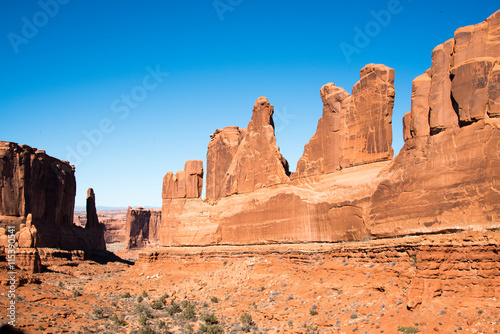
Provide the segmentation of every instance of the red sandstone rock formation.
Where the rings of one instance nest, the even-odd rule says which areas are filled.
[[[74,204],[76,185],[73,166],[68,163],[46,155],[45,151],[35,149],[25,145],[21,146],[15,143],[7,142],[0,142],[0,222],[1,226],[12,225],[16,226],[17,234],[16,240],[19,247],[49,247],[69,249],[105,249],[102,227],[90,227],[86,229],[79,228],[72,224],[73,220]]]
[[[87,218],[85,228],[94,228],[99,226],[99,221],[96,209],[95,196],[94,192],[92,188],[89,188],[87,192],[86,205],[86,211],[87,215],[86,216]]]
[[[287,182],[289,178],[288,163],[279,151],[274,133],[274,124],[272,116],[274,109],[265,97],[259,97],[255,103],[252,114],[252,118],[247,127],[241,130],[236,127],[227,127],[222,130],[218,130],[211,136],[211,140],[208,146],[207,161],[208,176],[207,181],[207,200],[216,201],[222,197],[242,193],[247,193],[263,187]]]
[[[50,221],[62,225],[70,225],[73,219],[74,201],[76,190],[76,184],[74,174],[74,167],[65,162],[61,161],[49,156],[42,150],[38,150],[25,145],[20,146],[16,143],[6,142],[0,142],[0,176],[2,181],[0,185],[0,216],[25,217],[31,212],[35,221]]]
[[[361,80],[353,87],[353,95],[351,96],[343,89],[331,83],[327,84],[321,88],[321,96],[323,103],[323,114],[318,123],[317,131],[310,141],[304,148],[304,154],[299,160],[293,178],[330,173],[343,168],[379,161],[389,160],[393,157],[392,142],[392,112],[395,94],[394,85],[394,70],[382,65],[369,64],[360,71]]]
[[[161,219],[161,211],[153,210],[149,210],[139,207],[135,209],[128,207],[125,231],[126,239],[125,243],[127,248],[141,248],[150,245],[159,243],[159,231]]]
[[[163,179],[162,199],[171,198],[199,198],[202,192],[203,178],[203,162],[200,160],[188,160],[185,165],[185,169],[182,171],[178,171],[175,175],[171,172],[168,172]]]
[[[496,110],[500,102],[498,91],[498,71],[500,60],[500,10],[480,24],[458,29],[455,33],[455,38],[437,47],[432,54],[432,68],[413,81],[412,109],[404,118],[405,145],[397,157],[384,173],[384,179],[373,196],[370,229],[376,236],[391,236],[404,234],[425,233],[484,226],[497,226],[500,218],[500,152],[500,116]]]
[[[263,97],[257,101],[251,121],[247,129],[225,128],[214,133],[208,149],[207,200],[164,197],[160,238],[162,245],[262,244],[267,243],[358,240],[367,237],[380,237],[432,233],[470,229],[492,229],[500,226],[500,144],[499,79],[500,11],[481,24],[458,29],[454,38],[437,47],[432,53],[432,67],[413,81],[411,111],[403,118],[405,146],[393,161],[383,161],[391,158],[391,115],[394,96],[394,71],[382,65],[367,65],[361,72],[361,80],[355,85],[352,96],[332,83],[320,89],[325,108],[316,133],[305,147],[303,155],[291,180],[287,178],[282,158],[276,146],[272,125],[272,108]]]

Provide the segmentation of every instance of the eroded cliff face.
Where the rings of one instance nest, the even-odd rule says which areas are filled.
[[[21,146],[15,143],[1,141],[0,146],[0,174],[1,178],[0,189],[0,216],[25,217],[31,212],[34,220],[54,222],[59,225],[71,225],[73,220],[74,202],[76,191],[76,183],[74,175],[74,167],[64,162],[49,156],[42,150],[38,150],[25,145]]]
[[[404,117],[404,132],[405,144],[400,153],[381,175],[383,179],[372,198],[369,229],[375,236],[391,236],[493,226],[498,226],[500,222],[500,120],[498,110],[500,103],[498,78],[500,67],[500,12],[496,12],[483,23],[458,29],[454,38],[435,48],[432,54],[432,66],[426,73],[416,78],[413,83],[411,111]]]
[[[392,159],[393,153],[392,146],[392,111],[395,97],[394,82],[395,71],[387,66],[374,64],[368,64],[360,72],[360,79],[353,88],[352,97],[344,89],[336,86],[332,83],[327,84],[321,88],[321,96],[323,103],[323,114],[318,123],[316,133],[305,146],[303,156],[299,159],[296,170],[292,175],[293,178],[331,173],[344,168]]]
[[[0,224],[4,227],[8,225],[14,225],[17,231],[16,238],[19,247],[48,247],[68,249],[84,249],[101,250],[105,248],[102,226],[95,222],[86,228],[76,227],[73,223],[74,202],[76,191],[76,183],[74,173],[74,167],[65,162],[49,156],[42,150],[38,150],[25,145],[21,146],[15,143],[1,141],[0,146]],[[0,233],[3,247],[6,236],[6,233]]]
[[[161,219],[161,211],[155,210],[150,210],[139,207],[135,209],[129,207],[127,213],[126,219],[125,234],[126,239],[125,241],[127,249],[136,248],[140,248],[158,244]]]
[[[251,120],[246,128],[241,130],[236,127],[231,127],[218,130],[212,135],[208,148],[207,158],[208,172],[212,174],[207,179],[207,200],[216,201],[223,197],[235,194],[248,193],[260,188],[288,182],[289,178],[288,163],[279,151],[276,141],[273,118],[274,108],[265,97],[259,97],[256,102],[253,109]]]
[[[296,172],[289,177],[286,163],[275,143],[271,106],[266,98],[259,98],[254,107],[252,119],[247,128],[227,127],[214,133],[208,149],[207,200],[182,196],[164,197],[162,212],[161,244],[171,246],[181,245],[250,244],[358,240],[368,237],[377,238],[472,229],[492,229],[500,226],[500,121],[498,83],[499,77],[500,11],[478,25],[458,29],[454,38],[435,48],[430,69],[414,80],[412,88],[412,109],[403,119],[405,146],[393,161],[391,122],[394,99],[394,70],[382,65],[369,64],[360,71],[360,81],[354,86],[352,95],[331,83],[322,87],[323,113],[316,132],[304,149],[304,154],[298,163]]]

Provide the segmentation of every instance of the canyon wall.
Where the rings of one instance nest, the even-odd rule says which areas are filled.
[[[456,31],[454,38],[436,47],[432,53],[432,67],[413,81],[411,111],[403,118],[405,144],[400,153],[381,175],[383,179],[372,197],[369,229],[374,236],[394,236],[408,234],[435,233],[439,231],[498,226],[500,218],[500,96],[499,92],[500,64],[500,10],[480,24],[461,28]]]
[[[152,245],[158,244],[159,240],[159,230],[161,219],[161,211],[155,210],[150,210],[139,207],[135,209],[129,207],[127,212],[125,230],[125,240],[126,248],[130,249],[133,248],[140,248]]]
[[[273,109],[266,98],[260,97],[254,105],[251,120],[247,128],[226,127],[214,133],[208,146],[207,163],[207,195],[205,201],[166,191],[175,179],[172,173],[165,175],[160,240],[163,245],[263,244],[267,243],[337,241],[445,232],[472,229],[492,229],[500,227],[500,98],[499,89],[500,67],[500,10],[481,24],[457,29],[454,38],[435,48],[432,54],[432,67],[413,81],[411,111],[403,117],[405,146],[392,161],[392,110],[394,102],[394,70],[383,65],[369,64],[360,71],[360,81],[355,84],[351,95],[331,82],[323,86],[320,93],[323,103],[323,112],[315,134],[305,146],[295,172],[290,175],[287,162],[279,152],[274,134]]]
[[[17,233],[16,239],[20,247],[48,247],[68,249],[105,249],[102,226],[95,222],[90,226],[83,228],[73,225],[73,217],[76,188],[74,169],[68,162],[59,160],[47,155],[45,151],[14,143],[1,141],[0,146],[0,225],[5,228],[7,226],[15,226]],[[2,241],[5,236],[1,236]]]
[[[391,122],[394,97],[394,70],[382,65],[371,64],[363,68],[360,73],[361,80],[354,87],[352,96],[331,84],[324,86],[320,91],[324,104],[324,114],[318,125],[318,131],[305,148],[304,156],[299,165],[309,166],[290,176],[288,163],[280,153],[274,133],[273,107],[264,96],[257,99],[253,109],[251,120],[246,128],[227,127],[214,133],[208,146],[207,161],[207,197],[205,201],[200,198],[186,198],[183,190],[177,192],[172,189],[183,189],[181,180],[186,172],[166,173],[163,185],[162,223],[160,229],[161,244],[170,246],[179,245],[246,244],[287,242],[357,240],[370,236],[364,222],[370,196],[376,189],[377,175],[393,154],[391,146],[392,138]],[[332,129],[332,124],[339,127],[342,118],[342,136]],[[337,101],[344,99],[345,103],[342,110]],[[327,162],[333,154],[335,163]]]
[[[303,156],[299,159],[296,170],[292,175],[293,178],[331,173],[344,168],[392,159],[393,153],[392,146],[392,111],[395,97],[394,82],[395,71],[387,66],[382,65],[368,64],[360,72],[360,79],[354,87],[351,95],[341,88],[332,83],[324,85],[321,89],[321,96],[323,103],[323,114],[318,123],[316,133],[305,146]]]

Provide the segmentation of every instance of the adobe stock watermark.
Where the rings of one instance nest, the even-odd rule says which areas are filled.
[[[229,12],[231,12],[244,1],[242,0],[214,0],[212,4],[221,22],[224,21],[224,13]]]
[[[140,104],[143,101],[147,98],[149,93],[159,87],[169,73],[160,71],[160,65],[156,65],[155,70],[149,66],[146,67],[147,74],[142,78],[142,84],[134,86],[128,94],[123,94],[118,98],[114,99],[111,103],[110,108],[117,118],[122,121],[128,118],[132,109],[136,109]],[[88,156],[93,152],[94,148],[102,144],[106,135],[111,134],[116,128],[115,121],[111,118],[107,117],[100,120],[96,127],[89,130],[83,128],[82,133],[85,138],[79,141],[76,146],[66,146],[67,155],[66,159],[76,166],[80,164],[84,158]]]
[[[353,54],[360,54],[362,49],[366,48],[371,43],[372,39],[376,37],[381,33],[382,29],[387,27],[391,22],[393,16],[401,13],[404,8],[400,0],[389,0],[387,3],[386,9],[382,9],[378,11],[372,10],[369,12],[373,19],[367,22],[363,28],[356,26],[354,28],[355,35],[353,41],[353,45],[342,41],[339,46],[348,63],[350,63],[352,59],[351,58]],[[410,2],[413,0],[406,0]]]
[[[47,25],[51,18],[53,18],[59,13],[60,5],[64,5],[68,4],[70,0],[41,0],[37,3],[40,8],[40,10],[34,13],[31,18],[24,16],[21,19],[22,24],[20,34],[8,32],[7,37],[16,55],[19,51],[19,46],[23,44],[28,44],[30,40],[34,38],[38,34],[39,30]]]
[[[285,130],[285,129],[291,122],[291,120],[295,119],[296,115],[294,114],[288,113],[287,110],[286,106],[281,110],[275,111],[273,115],[274,119],[279,121],[280,125],[279,126],[275,128],[275,133],[279,133]]]
[[[8,324],[14,327],[17,320],[16,317],[16,284],[17,274],[15,270],[16,268],[16,253],[15,236],[16,230],[15,226],[8,226],[7,229],[8,241],[8,245],[5,251],[8,265],[7,278],[8,291],[7,295],[8,299],[7,312],[7,317],[10,321],[9,320]]]

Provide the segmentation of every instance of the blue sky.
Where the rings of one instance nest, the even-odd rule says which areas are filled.
[[[430,67],[430,54],[435,46],[453,37],[453,32],[459,27],[481,22],[499,8],[497,1],[466,2],[413,0],[365,1],[279,1],[219,0],[215,1],[59,0],[21,1],[3,1],[0,5],[0,140],[12,141],[46,150],[48,154],[76,164],[77,190],[76,205],[84,205],[87,187],[94,187],[99,206],[161,206],[162,178],[166,172],[181,170],[188,159],[206,159],[207,145],[215,129],[231,125],[245,127],[250,119],[254,102],[260,96],[266,96],[275,107],[277,142],[293,171],[304,147],[314,133],[323,108],[318,90],[326,83],[333,82],[350,92],[363,66],[369,63],[382,63],[396,70],[396,99],[393,117],[393,146],[397,154],[402,146],[402,116],[410,109],[411,81]],[[356,47],[356,51],[346,56],[340,45]],[[369,34],[369,40],[355,40],[359,30]]]

